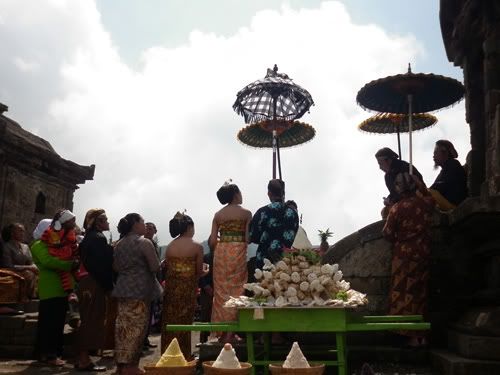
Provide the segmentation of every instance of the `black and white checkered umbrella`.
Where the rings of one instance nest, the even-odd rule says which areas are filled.
[[[273,69],[267,69],[267,73],[265,78],[254,82],[248,85],[238,92],[233,108],[236,112],[244,117],[245,123],[250,124],[266,122],[265,130],[271,135],[273,152],[273,163],[272,176],[276,179],[276,166],[278,166],[279,176],[281,180],[281,165],[279,149],[280,145],[279,135],[284,122],[292,123],[292,121],[301,118],[309,109],[314,103],[312,98],[308,91],[296,84],[285,73],[278,73],[278,68],[275,64]]]
[[[254,82],[248,85],[238,92],[233,108],[236,112],[244,117],[245,123],[252,124],[260,121],[269,120],[279,120],[290,121],[301,118],[314,103],[312,98],[308,91],[293,82],[286,74],[278,73],[278,69],[275,64],[274,69],[268,69],[265,78]]]

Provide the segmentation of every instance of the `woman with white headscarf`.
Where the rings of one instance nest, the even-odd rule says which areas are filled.
[[[39,308],[37,338],[35,349],[38,360],[54,366],[62,366],[65,362],[61,359],[63,344],[63,336],[66,314],[68,307],[68,292],[64,287],[60,276],[62,271],[68,273],[70,286],[75,284],[70,272],[78,267],[78,261],[63,260],[51,255],[49,251],[50,244],[43,239],[51,236],[51,241],[60,241],[65,242],[65,233],[69,233],[75,228],[75,216],[68,210],[64,210],[57,213],[52,221],[42,220],[35,229],[34,236],[35,240],[31,246],[33,259],[39,270],[39,281],[38,290],[40,301]]]

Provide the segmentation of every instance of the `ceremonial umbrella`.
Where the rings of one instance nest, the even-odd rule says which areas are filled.
[[[412,73],[410,65],[407,73],[387,77],[375,80],[368,83],[358,91],[356,101],[363,107],[367,109],[382,112],[401,114],[408,114],[410,175],[412,172],[412,118],[414,113],[423,113],[433,111],[450,106],[464,97],[464,85],[457,80],[439,75],[419,73],[418,74]]]
[[[310,141],[315,135],[315,129],[311,126],[305,123],[297,121],[286,121],[287,125],[282,127],[280,132],[278,129],[276,138],[280,148],[292,147]],[[273,140],[272,129],[270,132],[268,125],[271,121],[265,121],[250,125],[245,127],[239,131],[237,137],[239,141],[251,147],[258,148],[273,148]]]
[[[279,142],[277,138],[279,132],[283,126],[291,126],[291,121],[302,117],[314,103],[312,98],[308,91],[296,84],[285,73],[278,73],[278,68],[275,64],[273,69],[268,69],[265,78],[251,83],[238,92],[233,108],[236,112],[244,117],[245,123],[250,124],[254,124],[263,121],[269,121],[267,125],[272,135],[273,161],[273,178],[276,178],[276,161],[278,157],[279,176],[281,179],[281,165],[279,155]]]
[[[409,116],[407,115],[387,113],[380,113],[365,120],[359,124],[358,128],[365,132],[383,134],[397,134],[399,158],[401,159],[401,151],[400,132],[409,132]],[[437,118],[433,115],[422,113],[412,114],[412,131],[419,130],[432,126],[437,122]]]

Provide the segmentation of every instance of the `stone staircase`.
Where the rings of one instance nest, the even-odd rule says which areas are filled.
[[[38,310],[39,300],[33,300],[27,303],[18,305],[18,309],[23,310],[25,314],[19,315],[0,315],[0,358],[19,359],[33,359],[34,349],[37,331],[38,317]],[[65,354],[68,355],[73,351],[72,344],[74,340],[74,331],[66,324],[64,338]]]
[[[448,340],[448,348],[445,350],[433,350],[431,353],[431,359],[435,367],[441,371],[444,375],[464,375],[468,374],[479,375],[496,375],[500,374],[500,308],[489,308],[477,308],[471,309],[461,316],[459,320],[450,326],[447,336]]]

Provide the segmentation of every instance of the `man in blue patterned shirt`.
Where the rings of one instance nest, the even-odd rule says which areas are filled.
[[[283,248],[290,248],[293,243],[299,224],[298,212],[284,203],[285,195],[285,182],[276,178],[268,182],[268,195],[271,203],[259,209],[254,215],[250,224],[250,242],[258,244],[256,256],[256,268],[262,268],[263,264],[263,259],[266,258],[275,263],[283,257]]]

